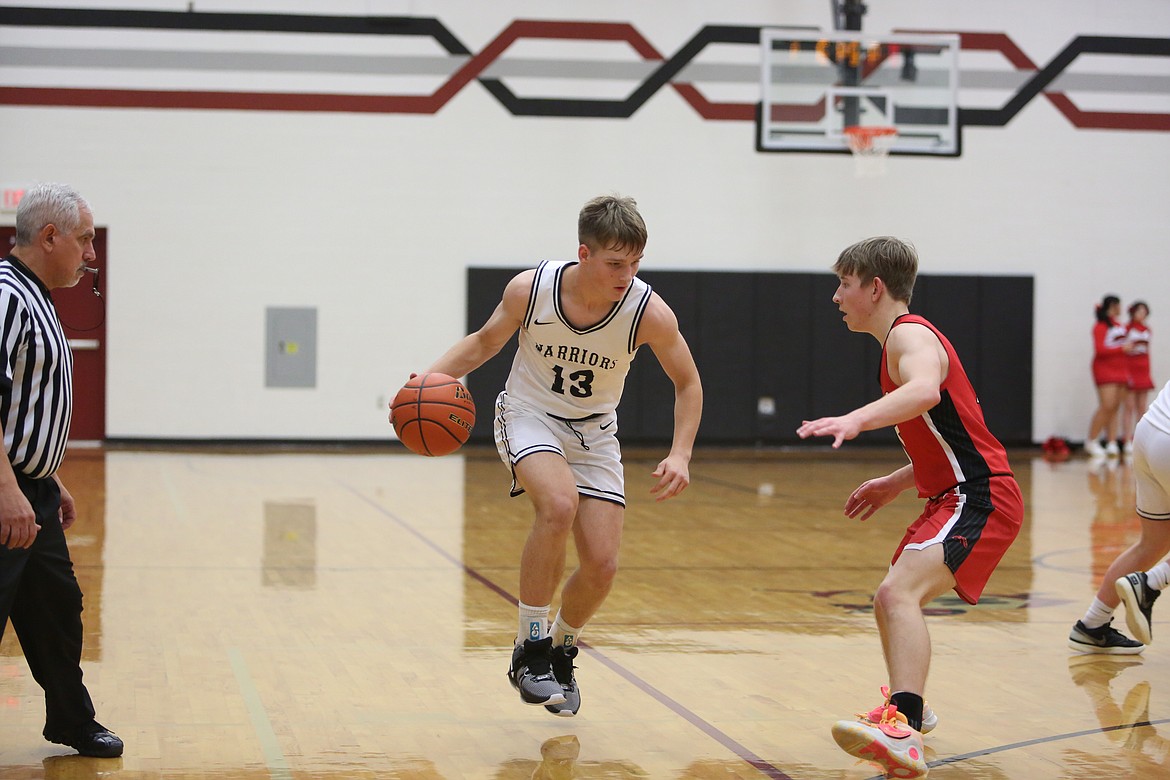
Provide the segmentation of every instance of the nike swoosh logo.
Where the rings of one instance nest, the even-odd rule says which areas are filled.
[[[538,325],[553,324],[553,321],[545,321],[535,320],[533,324]]]
[[[600,430],[604,430],[611,426],[612,425],[614,421],[610,421],[609,423],[604,424],[600,426]]]

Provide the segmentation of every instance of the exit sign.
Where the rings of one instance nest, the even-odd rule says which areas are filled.
[[[27,188],[3,185],[5,186],[0,186],[0,211],[9,212],[15,212]]]

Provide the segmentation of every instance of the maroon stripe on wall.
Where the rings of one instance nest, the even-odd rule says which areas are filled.
[[[190,109],[363,112],[433,114],[450,98],[441,94],[409,96],[313,94],[242,92],[91,89],[55,88],[0,87],[0,105]]]

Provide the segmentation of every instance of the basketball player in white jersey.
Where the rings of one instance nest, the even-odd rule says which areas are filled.
[[[548,261],[511,279],[499,304],[484,326],[457,343],[427,370],[463,378],[495,355],[519,328],[519,346],[504,390],[497,399],[494,433],[499,453],[512,472],[512,495],[529,494],[536,517],[521,556],[518,630],[508,676],[524,702],[565,717],[577,714],[581,698],[573,671],[580,632],[608,595],[616,574],[625,503],[616,411],[630,363],[639,347],[648,344],[674,386],[674,430],[670,451],[651,474],[658,482],[650,489],[660,501],[676,496],[689,485],[689,463],[703,405],[699,373],[671,308],[636,276],[647,239],[647,229],[632,197],[602,196],[587,202],[579,214],[577,258],[569,262]],[[562,588],[559,611],[549,625],[550,608],[565,567],[567,541],[572,535],[580,563]]]
[[[1140,653],[1152,640],[1151,612],[1154,601],[1170,583],[1170,560],[1153,565],[1170,553],[1170,383],[1166,384],[1137,423],[1133,439],[1133,469],[1136,479],[1136,510],[1141,519],[1141,535],[1137,542],[1119,555],[1106,571],[1100,588],[1084,617],[1076,623],[1069,637],[1069,647],[1083,653],[1124,654]],[[1130,639],[1111,627],[1114,610],[1123,600],[1126,606],[1126,621],[1137,640]]]

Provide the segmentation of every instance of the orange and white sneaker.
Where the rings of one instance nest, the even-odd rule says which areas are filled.
[[[920,733],[924,735],[930,733],[938,724],[938,718],[928,703],[924,701]],[[890,704],[891,691],[889,686],[884,685],[880,688],[884,701],[883,705],[866,714],[872,720],[880,720],[880,710]]]
[[[856,719],[838,721],[832,728],[833,739],[844,751],[857,758],[876,763],[881,766],[886,778],[899,778],[908,779],[925,777],[928,772],[921,733],[907,726],[905,716],[898,712],[896,705],[886,704],[867,713],[858,715]]]

